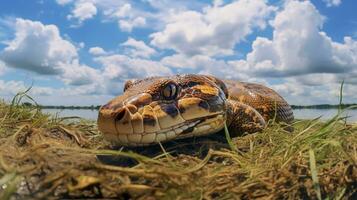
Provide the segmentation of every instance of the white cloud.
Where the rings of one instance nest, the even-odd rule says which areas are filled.
[[[148,13],[132,6],[130,3],[127,3],[123,2],[123,4],[118,6],[116,7],[118,8],[112,9],[104,8],[104,13],[111,18],[117,20],[119,28],[123,31],[127,32],[131,32],[134,28],[140,27],[144,27],[147,25],[146,16],[148,16]]]
[[[75,63],[74,61],[70,67],[64,67],[64,72],[61,76],[61,79],[67,84],[76,86],[85,85],[89,85],[96,81],[99,85],[102,79],[100,75],[100,71],[97,70],[93,68],[89,67],[85,65],[80,65],[77,60]]]
[[[285,98],[291,104],[300,105],[323,104],[338,104],[339,100],[341,81],[331,74],[311,74],[307,76],[290,77],[278,80],[283,83],[271,84],[269,85]],[[355,99],[357,99],[357,84],[345,84],[343,91],[343,103],[355,103]]]
[[[122,81],[127,79],[138,78],[148,77],[149,76],[168,75],[172,74],[170,69],[159,62],[154,61],[145,59],[137,58],[132,58],[124,55],[116,54],[115,55],[105,56],[101,56],[94,59],[102,64],[104,68],[103,76],[107,77],[111,79],[114,79]]]
[[[101,76],[103,77],[102,90],[106,94],[117,95],[121,93],[125,80],[135,78],[141,78],[150,76],[169,75],[174,71],[178,73],[187,73],[210,74],[225,79],[232,79],[244,81],[260,83],[271,87],[277,91],[292,104],[305,104],[328,103],[337,104],[340,84],[341,79],[334,74],[313,74],[284,78],[260,78],[249,74],[249,65],[246,69],[238,68],[236,63],[241,61],[231,61],[227,62],[223,60],[217,60],[208,56],[198,55],[190,57],[180,54],[164,57],[161,61],[157,62],[144,59],[137,59],[122,55],[116,54],[116,55],[96,57],[96,60],[102,64],[104,70]],[[357,98],[356,94],[357,85],[346,84],[344,92],[345,102],[353,102]]]
[[[237,55],[238,44],[254,31],[264,29],[276,8],[268,5],[262,0],[249,0],[228,1],[216,0],[210,5],[189,1],[145,0],[151,11],[145,10],[136,1],[56,0],[60,5],[69,5],[71,18],[75,21],[82,22],[97,15],[103,18],[103,22],[116,22],[122,30],[129,32],[139,27],[145,27],[156,31],[151,37],[151,44],[164,49],[172,49],[177,52],[156,62],[148,58],[154,55],[165,55],[144,42],[130,37],[122,45],[125,55],[114,54],[114,50],[105,50],[99,46],[90,48],[89,52],[100,67],[95,69],[80,62],[78,51],[86,45],[73,45],[68,38],[61,36],[57,27],[27,20],[17,19],[15,26],[15,36],[0,53],[0,58],[6,64],[0,64],[0,76],[5,67],[21,68],[40,74],[52,74],[55,79],[66,83],[63,88],[34,87],[31,92],[48,104],[83,104],[101,104],[114,95],[121,94],[124,80],[149,76],[168,75],[175,73],[189,73],[212,74],[222,78],[264,83],[274,88],[293,104],[337,103],[340,81],[346,79],[345,94],[346,102],[353,102],[357,97],[357,41],[350,37],[345,37],[342,43],[331,39],[322,29],[324,18],[309,1],[287,1],[270,23],[274,31],[273,38],[257,37],[252,44],[252,50],[244,60],[233,60],[235,57],[219,57],[231,54]],[[10,95],[27,88],[22,81],[0,81],[0,93]],[[337,6],[341,1],[330,1],[336,3],[330,4]],[[91,99],[84,103],[82,99]]]
[[[143,10],[138,7],[132,6],[132,4],[139,4],[139,2],[130,2],[125,0],[121,1],[117,1],[107,0],[103,1],[97,0],[79,0],[75,1],[66,1],[62,2],[57,0],[57,3],[61,5],[68,4],[74,4],[71,11],[71,14],[67,15],[67,19],[77,19],[79,24],[73,24],[72,27],[77,27],[81,25],[83,21],[87,20],[92,18],[100,12],[103,14],[103,22],[112,21],[117,21],[118,25],[121,30],[127,32],[131,32],[135,28],[142,27],[146,27],[147,23],[146,17],[150,17],[154,19],[151,13]]]
[[[122,18],[130,16],[132,11],[132,7],[131,4],[127,3],[126,2],[123,6],[119,7],[117,11],[116,12],[115,11],[113,15],[119,18]]]
[[[58,74],[62,73],[61,65],[69,65],[77,55],[76,47],[68,41],[63,39],[60,35],[58,28],[54,25],[43,25],[42,23],[18,18],[15,25],[15,38],[9,42],[7,47],[0,53],[0,57],[7,65],[11,67],[24,69],[36,72],[40,74]]]
[[[122,31],[131,32],[133,28],[138,27],[144,27],[146,24],[146,19],[142,17],[135,17],[137,18],[129,19],[122,19],[118,21],[119,26]]]
[[[12,81],[14,80],[8,81],[0,80],[0,96],[4,97],[5,96],[13,97],[15,95],[19,92],[23,92],[27,90],[30,86],[31,85],[27,85],[22,81]],[[32,86],[30,92],[29,90],[29,95],[32,96],[40,95],[45,96],[53,94],[54,90],[53,88],[47,87]]]
[[[175,54],[175,55],[163,57],[160,62],[164,65],[169,67],[175,70],[175,72],[180,73],[208,74],[217,76],[218,77],[226,79],[247,80],[253,80],[248,77],[246,73],[241,70],[241,72],[236,69],[235,65],[225,61],[221,59],[215,59],[211,57],[205,55],[201,55],[189,56],[181,54]]]
[[[65,5],[72,2],[74,0],[56,0],[57,3],[61,5]]]
[[[343,79],[346,83],[344,93],[344,102],[354,102],[357,97],[357,59],[357,42],[350,37],[345,37],[343,43],[335,42],[323,32],[321,31],[324,21],[324,19],[310,2],[288,1],[282,9],[271,23],[274,31],[272,39],[257,37],[252,46],[252,52],[248,53],[246,60],[230,61],[227,63],[235,67],[235,72],[250,75],[247,77],[259,76],[270,83],[269,85],[283,96],[292,104],[310,104],[329,103],[334,104],[338,103],[340,85]],[[285,76],[291,76],[286,78],[281,78]],[[276,78],[267,78],[269,77],[278,77]]]
[[[274,29],[272,41],[266,38],[259,37],[252,43],[252,52],[248,53],[246,61],[241,60],[241,67],[249,66],[252,73],[264,76],[289,76],[313,73],[346,73],[357,67],[357,43],[351,37],[346,37],[343,43],[335,42],[323,32],[321,30],[324,20],[324,18],[309,1],[299,2],[301,1],[288,1],[285,5],[283,10],[279,12],[271,24]]]
[[[93,47],[89,49],[89,53],[96,56],[99,55],[104,55],[108,53],[102,48],[100,47]]]
[[[153,55],[157,53],[154,49],[146,45],[143,41],[139,41],[129,37],[129,39],[125,42],[121,44],[122,46],[127,47],[128,47],[127,51],[131,57],[139,57],[148,58]]]
[[[122,55],[109,55],[105,50],[100,47],[91,48],[90,52],[99,56],[94,59],[102,65],[102,69],[95,69],[80,63],[76,47],[71,43],[61,37],[58,28],[53,25],[44,25],[41,23],[28,20],[17,19],[15,29],[15,38],[9,42],[1,54],[1,59],[8,65],[14,68],[26,69],[26,70],[45,75],[56,75],[55,77],[65,83],[68,87],[64,88],[64,92],[81,95],[88,94],[117,94],[121,92],[118,88],[122,87],[124,81],[129,78],[137,78],[160,75],[167,75],[172,74],[171,70],[159,62]],[[131,38],[123,45],[133,49],[133,56],[145,57],[151,55],[156,52],[141,41],[140,42]],[[9,82],[5,85],[16,91],[26,88],[20,82]],[[37,89],[43,94],[49,90],[45,89]]]
[[[101,73],[102,82],[98,82],[101,87],[100,91],[104,94],[119,95],[123,90],[124,82],[129,79],[142,78],[152,76],[160,76],[171,75],[172,73],[171,69],[163,65],[162,63],[146,59],[138,58],[134,58],[119,54],[112,55],[100,56],[93,59],[101,64],[103,70]]]
[[[78,85],[90,84],[95,81],[99,80],[99,71],[87,66],[79,64],[76,46],[61,37],[58,28],[54,25],[44,25],[41,23],[17,18],[15,28],[15,38],[9,42],[7,47],[0,53],[0,57],[5,64],[10,67],[28,70],[43,75],[56,75],[67,84]]]
[[[151,43],[158,47],[166,49],[173,49],[181,54],[192,55],[202,54],[209,55],[215,55],[220,54],[222,55],[233,54],[233,49],[236,43],[240,42],[256,28],[264,29],[266,26],[266,20],[275,9],[275,8],[266,4],[264,0],[239,0],[222,6],[206,7],[202,12],[192,11],[184,11],[169,17],[168,22],[163,31],[157,32],[151,35],[152,40]]]
[[[323,0],[323,2],[325,2],[327,7],[338,6],[341,4],[342,0]]]
[[[162,27],[167,19],[167,16],[173,13],[180,11],[187,10],[188,8],[197,9],[207,5],[208,4],[197,1],[183,1],[161,0],[154,0],[136,1],[122,0],[118,1],[112,0],[79,0],[75,1],[71,0],[57,0],[57,3],[61,5],[71,5],[71,13],[68,18],[74,18],[74,13],[78,13],[80,11],[75,11],[76,7],[75,5],[79,3],[83,4],[88,3],[92,4],[90,12],[80,12],[77,17],[88,15],[88,19],[92,17],[96,14],[101,13],[102,22],[110,22],[114,21],[117,22],[119,27],[122,31],[129,32],[136,28],[148,27],[152,29],[157,29]],[[81,25],[81,23],[72,25],[74,27]],[[95,6],[97,12],[93,15]],[[147,9],[149,6],[150,10]],[[93,16],[89,15],[92,13]]]
[[[0,91],[2,96],[10,96],[8,95],[14,96],[19,91],[25,91],[25,87],[23,83],[24,82],[14,81],[6,81],[0,80]]]
[[[70,19],[74,18],[79,20],[79,23],[81,23],[86,20],[89,19],[93,18],[97,13],[97,9],[95,5],[91,2],[87,1],[77,1],[75,5],[75,7],[72,11],[72,14],[68,15],[68,19]]]

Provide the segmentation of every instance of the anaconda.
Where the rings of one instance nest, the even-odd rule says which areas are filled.
[[[229,80],[221,80],[213,76],[187,74],[165,77],[151,77],[139,80],[125,82],[123,94],[116,97],[100,108],[98,118],[98,127],[107,140],[120,145],[129,146],[137,146],[148,145],[186,137],[200,136],[218,132],[223,129],[226,124],[230,133],[236,135],[261,131],[265,128],[269,120],[290,124],[294,119],[292,108],[277,92],[263,85]]]

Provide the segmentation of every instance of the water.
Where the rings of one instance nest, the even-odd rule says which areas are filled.
[[[330,119],[336,115],[338,111],[338,109],[294,109],[294,115],[296,119],[311,119],[316,118],[321,116],[321,120],[325,121],[326,120]],[[342,113],[341,116],[342,117],[348,116],[347,121],[351,123],[357,123],[357,109],[353,109],[355,110],[348,110]]]
[[[312,119],[321,116],[321,120],[327,120],[332,118],[337,113],[337,109],[295,109],[294,111],[294,115],[296,119]],[[98,115],[98,110],[80,109],[75,110],[65,109],[62,110],[58,109],[43,109],[43,112],[53,114],[58,114],[59,117],[63,117],[76,116],[92,120],[96,120]],[[343,114],[343,116],[351,116],[348,118],[348,122],[357,122],[357,111],[356,109],[354,110],[350,110]]]
[[[56,115],[57,115],[60,117],[72,117],[74,116],[83,118],[91,120],[96,120],[98,116],[98,110],[82,109],[42,109],[42,112],[51,114]]]

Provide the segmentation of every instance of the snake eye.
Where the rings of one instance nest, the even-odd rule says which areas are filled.
[[[167,100],[172,100],[176,98],[178,94],[178,88],[176,84],[171,82],[169,83],[167,83],[164,87],[162,91],[162,93],[163,97]]]

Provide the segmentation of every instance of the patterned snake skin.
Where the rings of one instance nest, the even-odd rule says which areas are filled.
[[[221,80],[212,76],[187,74],[168,77],[152,77],[140,80],[126,82],[123,94],[115,98],[100,108],[98,118],[98,128],[104,135],[106,139],[114,143],[127,146],[137,146],[148,145],[180,138],[205,135],[217,132],[223,129],[225,122],[231,134],[238,135],[260,131],[265,128],[268,121],[273,119],[278,122],[291,123],[294,119],[292,110],[288,103],[278,94],[273,90],[262,85],[228,80]]]

